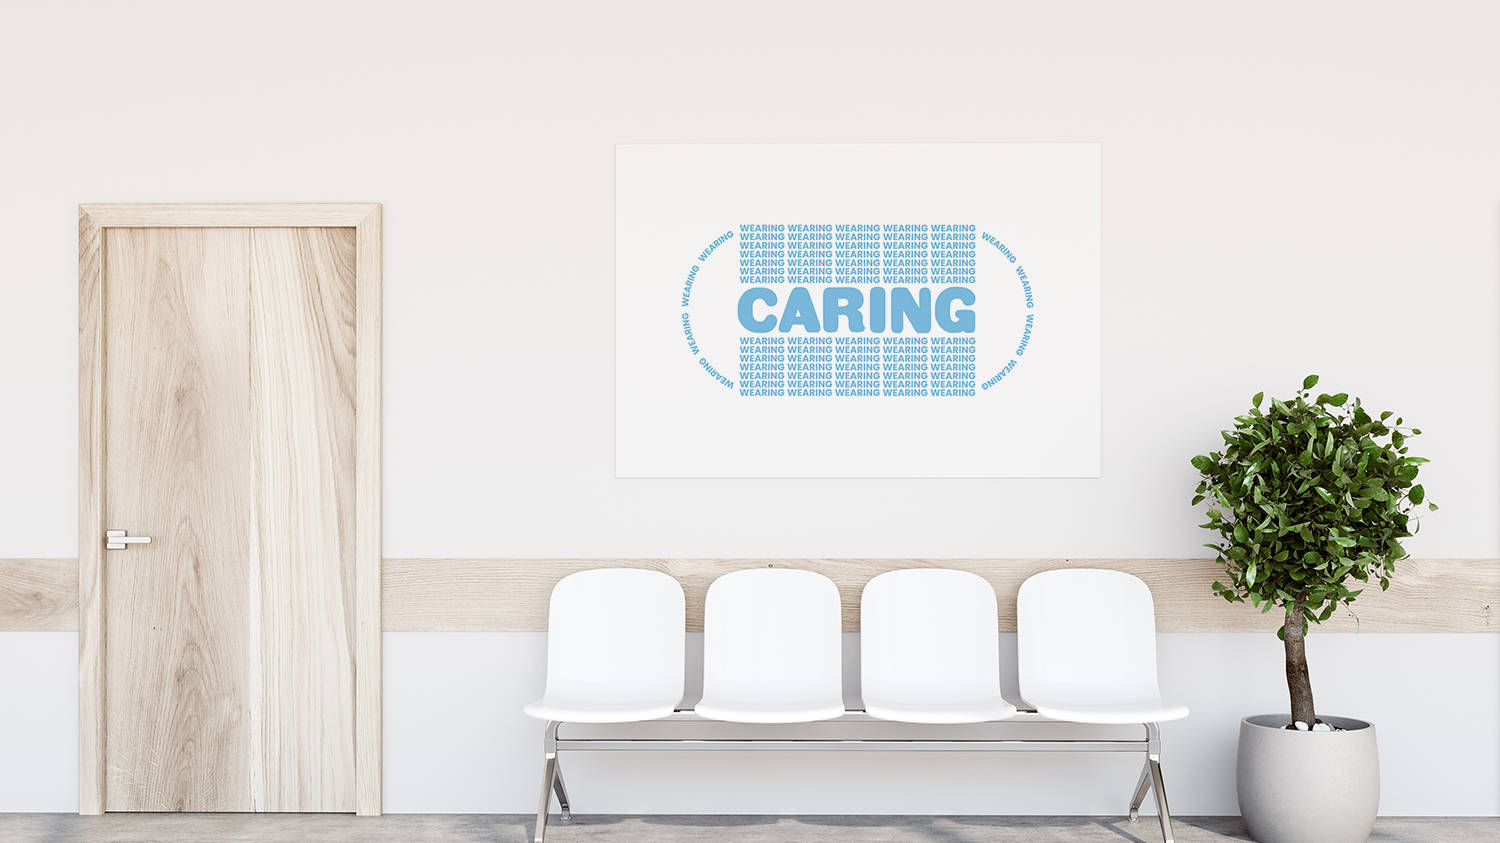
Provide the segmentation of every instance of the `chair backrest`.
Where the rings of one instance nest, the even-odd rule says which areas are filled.
[[[971,572],[935,569],[910,569],[879,574],[866,585],[861,598],[861,687],[867,700],[897,697],[960,701],[978,695],[999,693],[999,641],[996,596],[992,586],[983,578]]]
[[[657,571],[637,569],[597,569],[573,573],[561,579],[552,591],[549,607],[547,650],[547,692],[629,700],[682,695],[684,680],[685,636],[685,604],[683,591],[676,579]]]
[[[1153,601],[1146,583],[1127,573],[1110,570],[1062,569],[1035,574],[1023,583],[1017,597],[1018,629],[1018,665],[1020,693],[1028,701],[1091,703],[1103,704],[1159,698]]]
[[[704,627],[704,699],[776,704],[842,699],[841,620],[840,595],[831,580],[819,574],[802,570],[764,568],[731,572],[712,582],[706,596]]]

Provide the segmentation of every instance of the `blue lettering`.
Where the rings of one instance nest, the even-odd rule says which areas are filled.
[[[938,294],[936,302],[936,318],[941,328],[946,332],[973,333],[975,329],[975,315],[972,309],[956,309],[952,306],[955,300],[964,305],[970,306],[974,305],[976,298],[974,291],[966,287],[948,287]]]
[[[795,326],[800,326],[809,333],[815,333],[820,331],[818,316],[807,287],[795,287],[789,292],[779,327],[780,332],[787,333]]]
[[[755,287],[746,290],[741,296],[738,305],[738,313],[739,321],[745,329],[755,333],[766,333],[772,330],[776,323],[776,319],[769,315],[757,319],[754,315],[754,306],[757,301],[761,301],[770,306],[774,306],[777,301],[777,297],[773,290],[762,287]]]
[[[849,332],[859,333],[864,331],[864,319],[861,310],[863,295],[859,289],[854,287],[829,287],[824,290],[823,321],[824,331],[837,333],[840,316],[846,318]]]
[[[907,287],[896,287],[891,290],[891,331],[898,334],[903,332],[903,322],[908,322],[916,333],[929,333],[931,329],[932,315],[932,290],[925,287],[919,289],[917,297],[913,297],[911,289]]]

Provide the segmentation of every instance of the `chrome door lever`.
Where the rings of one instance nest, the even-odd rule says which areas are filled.
[[[134,537],[128,536],[128,531],[122,530],[107,530],[105,534],[105,549],[127,549],[129,544],[149,544],[152,539],[148,536],[138,536]]]

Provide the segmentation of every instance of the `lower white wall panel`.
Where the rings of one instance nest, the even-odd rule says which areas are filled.
[[[583,753],[563,759],[576,809],[586,813],[1119,814],[1137,773],[1136,759],[1112,755],[821,753],[677,753]],[[541,692],[546,636],[538,633],[385,633],[384,712],[386,812],[533,812],[540,778],[540,724],[520,714],[520,707]],[[1309,651],[1321,711],[1369,718],[1377,724],[1382,762],[1382,814],[1500,816],[1500,670],[1500,635],[1313,634]],[[1161,634],[1159,644],[1164,692],[1193,706],[1191,718],[1164,727],[1166,771],[1173,808],[1178,814],[1235,814],[1234,759],[1238,716],[1286,708],[1278,641],[1265,634]],[[0,633],[0,811],[76,812],[76,634],[69,632]],[[857,664],[857,636],[847,635],[846,650],[851,671]],[[690,666],[697,665],[701,636],[690,636]],[[1015,696],[1014,665],[1005,667],[1007,692]],[[1006,635],[1001,651],[1011,657],[1014,637]]]
[[[545,672],[545,635],[541,633],[466,633],[390,632],[384,633],[383,685],[383,765],[384,811],[394,813],[513,813],[535,811],[540,774],[540,725],[521,713],[521,706],[538,696]]]
[[[823,753],[584,753],[563,757],[575,810],[585,813],[1121,814],[1139,768],[1136,758],[1110,755]],[[539,792],[541,724],[522,715],[519,707],[541,693],[546,636],[536,633],[386,633],[385,638],[385,811],[532,813]],[[1379,730],[1383,780],[1381,811],[1387,815],[1500,815],[1500,769],[1492,762],[1500,748],[1500,635],[1313,634],[1309,655],[1322,711],[1371,718]],[[1180,814],[1235,815],[1234,764],[1238,717],[1287,708],[1279,642],[1272,636],[1248,634],[1163,634],[1159,640],[1164,693],[1192,705],[1193,717],[1164,727],[1166,773],[1174,811]],[[847,666],[855,670],[858,636],[846,635]],[[690,673],[699,661],[700,636],[690,636]],[[1004,668],[1008,694],[1016,695],[1013,662]],[[1005,635],[1001,651],[1013,659],[1014,635]]]
[[[78,808],[77,735],[78,666],[77,632],[0,632],[0,812],[76,812]]]

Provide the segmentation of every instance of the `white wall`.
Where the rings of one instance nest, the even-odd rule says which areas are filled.
[[[1137,757],[1025,755],[755,753],[727,756],[715,753],[596,753],[564,758],[570,791],[579,810],[595,813],[766,813],[1119,814],[1138,770]],[[519,707],[540,694],[546,637],[540,633],[387,633],[385,637],[384,750],[386,812],[533,812],[540,775],[540,724],[518,715]],[[1377,724],[1382,758],[1382,813],[1389,815],[1494,815],[1500,812],[1500,776],[1494,747],[1500,746],[1500,635],[1371,635],[1327,634],[1309,640],[1320,703],[1329,711],[1356,712]],[[1280,651],[1267,636],[1243,634],[1162,634],[1159,641],[1164,693],[1193,707],[1191,718],[1164,726],[1165,766],[1173,807],[1183,815],[1235,813],[1234,760],[1237,719],[1245,713],[1285,709]],[[76,633],[5,633],[0,635],[0,677],[25,693],[0,692],[0,811],[76,811]],[[1016,700],[1013,634],[1002,638],[1003,683]],[[846,660],[857,676],[857,636],[846,635]],[[701,635],[690,636],[690,669],[701,663]],[[1079,730],[1075,734],[1136,737],[1136,730]],[[846,699],[857,705],[857,690],[847,681]],[[688,701],[695,701],[699,689],[691,680]]]
[[[751,752],[734,755],[658,752],[563,755],[564,767],[576,810],[604,813],[1122,814],[1140,767],[1140,756],[958,753],[908,754]],[[386,810],[394,812],[533,812],[541,771],[539,722],[506,716],[541,692],[546,636],[488,633],[388,633],[385,638]],[[1389,815],[1493,815],[1500,812],[1500,777],[1494,748],[1500,745],[1500,635],[1368,635],[1330,634],[1311,638],[1309,649],[1320,702],[1330,711],[1357,711],[1376,724],[1382,757],[1382,813]],[[1161,634],[1158,643],[1164,694],[1191,706],[1191,718],[1163,726],[1164,766],[1172,806],[1179,814],[1237,814],[1234,779],[1237,722],[1248,711],[1285,711],[1284,664],[1276,639],[1258,634]],[[1014,634],[1002,636],[1003,682],[1011,699],[1018,699],[1014,669]],[[1139,738],[1138,728],[1073,730],[1071,734]],[[1418,694],[1371,681],[1395,669]],[[857,635],[846,635],[845,666],[858,665]],[[690,669],[701,662],[701,636],[690,636]],[[1011,724],[990,730],[999,736],[1019,734]],[[846,680],[846,700],[857,705],[857,690]],[[689,681],[688,701],[695,701],[701,687]],[[461,777],[440,774],[448,768],[463,770]],[[1443,700],[1435,717],[1432,700]]]
[[[1307,371],[1419,423],[1429,491],[1443,505],[1410,548],[1421,556],[1500,557],[1500,330],[1500,57],[1491,44],[1500,10],[1487,3],[1035,3],[475,3],[264,2],[245,8],[185,2],[5,4],[0,15],[0,501],[0,557],[76,554],[76,204],[88,201],[380,200],[386,207],[386,554],[392,556],[1190,556],[1199,553],[1188,461],[1256,390],[1289,391]],[[612,478],[612,160],[617,141],[1102,141],[1104,158],[1104,462],[1102,479],[1062,481],[618,481]],[[1312,665],[1325,711],[1368,716],[1380,724],[1388,813],[1500,814],[1500,650],[1493,636],[1315,635]],[[387,804],[391,810],[531,810],[535,741],[515,705],[540,685],[537,636],[387,634]],[[1025,780],[1036,799],[1003,796],[1011,763],[817,760],[676,758],[646,761],[653,774],[607,784],[603,759],[574,773],[583,810],[1116,810],[1134,775],[1067,758]],[[1231,812],[1234,717],[1282,705],[1274,638],[1233,635],[1162,636],[1164,683],[1188,696],[1196,715],[1167,735],[1178,812]],[[0,811],[73,809],[70,635],[0,633]],[[741,518],[747,500],[791,500],[765,528]],[[859,503],[855,485],[904,502],[900,514]]]

